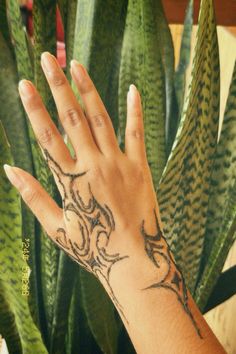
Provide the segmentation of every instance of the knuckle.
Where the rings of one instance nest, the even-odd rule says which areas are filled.
[[[90,116],[91,123],[95,125],[93,126],[99,127],[104,126],[106,122],[106,118],[104,114],[102,113],[97,113]]]
[[[104,174],[101,168],[102,167],[95,165],[97,166],[95,166],[92,168],[90,174],[91,172],[91,178],[96,181],[97,180],[103,180],[105,179]]]
[[[138,167],[137,165],[136,176],[136,180],[140,182],[139,183],[143,184],[144,183],[148,181],[147,167],[145,161],[141,162],[139,162]]]
[[[142,129],[138,129],[138,128],[133,129],[129,128],[130,129],[126,129],[126,136],[142,140],[144,139],[144,131],[143,133]]]
[[[22,196],[24,200],[27,204],[33,206],[31,205],[36,205],[39,198],[40,197],[39,192],[30,188],[25,188],[22,192]]]
[[[55,137],[55,132],[53,128],[52,127],[49,127],[45,128],[37,134],[37,138],[40,144],[42,145],[46,144],[50,144],[52,142],[54,135]]]
[[[94,87],[91,81],[87,78],[84,78],[86,79],[82,81],[84,82],[80,82],[79,85],[79,89],[81,94],[84,95],[85,95],[93,91]]]
[[[41,98],[36,95],[33,95],[33,96],[29,98],[26,102],[26,105],[28,114],[30,114],[38,110],[44,109],[43,108],[43,104]]]
[[[48,77],[50,82],[53,86],[59,87],[65,84],[66,83],[66,79],[64,75],[62,75],[59,71],[55,71],[55,72],[50,73]]]
[[[73,108],[67,108],[63,114],[62,122],[66,123],[68,122],[71,126],[75,126],[81,123],[82,118],[77,109],[73,107]]]

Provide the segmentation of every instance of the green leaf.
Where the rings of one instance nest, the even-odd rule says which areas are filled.
[[[114,313],[114,306],[111,300],[103,287],[100,282],[96,279],[94,275],[87,272],[81,269],[80,278],[83,305],[87,318],[89,326],[98,344],[102,350],[106,354],[117,354],[117,345],[118,341],[119,329]]]
[[[205,235],[203,259],[202,260],[202,269],[208,263],[208,259],[214,243],[219,236],[220,229],[224,218],[224,212],[229,196],[229,190],[234,183],[236,166],[236,62],[234,69],[227,102],[219,141],[215,155],[213,168],[211,178],[211,184],[207,219]]]
[[[118,125],[118,79],[121,47],[121,43],[123,36],[126,9],[127,5],[127,0],[114,1],[106,0],[103,1],[99,0],[89,2],[85,0],[78,1],[74,47],[73,57],[84,64],[92,78],[110,116],[115,130],[117,131]],[[74,90],[76,93],[75,85],[73,85]]]
[[[192,31],[193,19],[193,0],[189,0],[189,2],[186,11],[184,24],[181,42],[181,46],[180,51],[178,67],[177,67],[175,75],[175,89],[178,103],[179,111],[179,117],[181,117],[182,112],[185,93],[186,71],[188,67],[190,62],[191,46]]]
[[[0,287],[3,291],[4,297],[7,307],[14,317],[15,322],[21,343],[23,353],[36,353],[43,354],[47,353],[39,332],[32,319],[29,308],[27,296],[22,293],[22,278],[26,279],[29,275],[29,268],[23,257],[21,229],[21,225],[22,221],[21,214],[20,198],[15,188],[13,188],[7,178],[3,169],[3,163],[13,164],[13,160],[11,154],[9,144],[6,138],[2,125],[0,125],[0,193],[1,197],[0,208],[0,266],[1,270],[0,275]],[[18,348],[20,353],[21,348]]]
[[[27,40],[25,30],[23,26],[22,18],[20,10],[19,2],[14,0],[7,0],[7,8],[10,24],[10,28],[11,34],[13,41],[15,53],[19,79],[26,78],[26,77],[30,80],[34,79],[33,78],[31,65],[28,53]]]
[[[9,306],[9,302],[3,288],[1,281],[0,282],[0,331],[1,335],[5,338],[8,348],[9,352],[12,353],[20,354],[22,353],[22,349],[18,330],[14,319],[14,315]]]
[[[158,37],[158,42],[160,43],[160,47],[163,66],[164,72],[165,73],[166,109],[165,127],[166,135],[166,147],[167,155],[169,154],[176,134],[178,121],[178,107],[176,98],[174,82],[175,74],[175,66],[174,47],[171,32],[167,21],[165,15],[163,7],[161,0],[156,0],[156,20],[158,24],[158,29],[157,33]]]
[[[66,253],[62,252],[61,251],[58,266],[58,270],[57,285],[55,301],[53,319],[51,336],[50,353],[55,354],[64,354],[66,351],[65,342],[65,338],[67,333],[68,319],[69,310],[72,296],[72,291],[74,287],[75,276],[79,269],[78,264],[71,260]]]
[[[42,70],[40,62],[42,51],[48,51],[56,56],[56,1],[42,0],[34,0],[33,5],[34,33],[34,76],[35,84],[54,123],[58,126],[57,112],[54,100],[45,77]],[[42,293],[44,306],[41,310],[42,315],[41,320],[41,326],[43,335],[48,347],[50,344],[50,334],[51,336],[55,300],[57,283],[58,263],[60,251],[46,234],[39,224],[36,231],[36,237],[40,237],[40,273],[41,281],[40,285]],[[56,201],[60,200],[54,179],[34,139],[31,142],[33,150],[34,161],[36,176],[41,184]]]
[[[204,308],[204,313],[205,313],[212,309],[221,304],[236,294],[236,266],[232,266],[232,267],[223,272],[220,276],[209,298],[205,307]]]
[[[221,227],[220,232],[220,237],[217,238],[215,242],[209,257],[207,266],[205,268],[201,278],[197,286],[196,292],[194,297],[197,304],[199,308],[203,311],[209,297],[219,277],[225,262],[226,258],[236,236],[236,178],[233,187],[229,189],[230,197],[227,203],[226,209],[224,213],[224,220]]]
[[[71,81],[70,68],[70,62],[73,58],[74,45],[75,37],[76,15],[77,7],[77,0],[69,0],[71,1],[64,0],[60,0],[58,3],[60,10],[62,18],[64,29],[65,44],[66,50],[66,75],[68,80]]]
[[[42,70],[40,62],[42,52],[47,51],[56,56],[56,0],[34,0],[33,5],[34,34],[34,78],[36,87],[43,99],[46,107],[51,117],[56,125],[58,125],[57,113],[54,101],[46,79]]]
[[[9,29],[8,21],[7,17],[6,0],[0,0],[0,31],[5,40],[8,45],[11,50],[11,39]]]
[[[236,236],[233,227],[236,217],[236,135],[236,63],[235,65],[228,97],[219,143],[217,147],[211,179],[211,184],[209,204],[207,215],[207,220],[202,266],[203,274],[199,280],[196,292],[196,299],[200,307],[203,308],[220,274],[230,247]]]
[[[157,193],[161,216],[164,228],[164,233],[173,252],[176,260],[183,273],[190,291],[194,289],[199,270],[200,260],[203,247],[208,201],[209,197],[210,177],[214,153],[216,148],[219,119],[219,58],[217,34],[212,0],[202,0],[201,6],[197,39],[192,75],[192,82],[186,106],[186,110],[182,116],[175,141],[165,169],[163,173]]]
[[[145,130],[145,138],[147,155],[152,174],[154,185],[157,186],[166,162],[165,122],[165,86],[160,44],[158,40],[158,33],[159,29],[157,19],[158,9],[156,1],[148,0],[129,0],[121,58],[121,64],[119,80],[119,109],[120,131],[120,137],[122,145],[124,146],[124,140],[126,120],[127,102],[126,98],[130,83],[132,83],[136,85],[141,94],[142,100]]]
[[[66,340],[66,354],[100,354],[102,353],[95,340],[94,336],[93,336],[89,327],[84,308],[82,304],[82,300],[80,278],[80,271],[76,273],[76,277],[73,292],[72,299],[70,307],[68,325],[68,334]]]
[[[16,66],[13,55],[0,32],[0,61],[1,65],[0,70],[0,108],[1,106],[0,116],[10,144],[13,157],[16,165],[31,173],[33,172],[32,155],[25,116],[19,96],[17,87],[18,77]],[[31,291],[29,299],[31,309],[35,322],[39,323],[38,307],[37,274],[36,247],[35,232],[35,218],[22,200],[21,202],[22,214],[22,232],[23,238],[30,238],[30,266],[32,271],[31,284]]]

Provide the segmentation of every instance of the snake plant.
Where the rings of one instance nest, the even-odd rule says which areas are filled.
[[[190,86],[186,89],[186,70],[189,65],[193,11],[193,0],[188,1],[179,61],[176,71],[172,37],[163,9],[161,0],[93,0],[34,0],[33,7],[34,36],[30,38],[23,24],[19,4],[14,0],[0,0],[0,227],[0,332],[6,339],[10,353],[97,354],[135,353],[133,347],[115,308],[102,286],[93,276],[82,269],[52,243],[6,178],[2,167],[4,163],[15,164],[33,174],[56,201],[61,202],[51,174],[41,154],[19,98],[17,87],[18,81],[23,78],[31,79],[37,87],[57,127],[62,130],[51,94],[40,66],[40,55],[44,50],[56,55],[56,7],[60,10],[64,28],[67,64],[73,57],[86,66],[108,110],[121,147],[123,149],[126,111],[126,96],[129,85],[133,82],[138,88],[142,97],[147,155],[156,191],[166,238],[195,300],[203,313],[236,292],[235,286],[225,294],[219,292],[219,284],[230,283],[229,279],[235,277],[235,268],[226,274],[220,272],[236,234],[236,64],[233,74],[221,132],[218,140],[220,99],[219,54],[213,0],[201,0],[198,30]],[[68,64],[64,70],[76,96],[80,99],[72,81]],[[25,294],[23,284],[29,281],[29,292]],[[217,288],[217,302],[215,294]]]

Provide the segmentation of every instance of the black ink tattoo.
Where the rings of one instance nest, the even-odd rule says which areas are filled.
[[[44,155],[49,166],[56,176],[63,192],[62,201],[65,218],[70,221],[69,215],[73,214],[77,216],[78,228],[78,242],[69,238],[64,228],[57,228],[56,242],[59,247],[68,253],[70,257],[82,266],[88,271],[92,273],[99,279],[104,281],[107,286],[110,296],[123,318],[128,322],[123,312],[123,308],[116,298],[109,281],[111,270],[114,264],[128,257],[129,256],[122,256],[118,253],[110,254],[107,251],[111,234],[115,229],[115,223],[112,212],[108,206],[99,204],[92,193],[90,185],[88,182],[89,201],[86,204],[83,200],[76,184],[88,171],[76,174],[65,173],[59,165],[51,156],[48,151],[44,149]]]
[[[95,275],[106,286],[110,296],[124,320],[128,323],[126,316],[124,315],[123,308],[117,299],[110,284],[110,275],[113,265],[130,256],[126,255],[122,256],[118,253],[109,254],[108,249],[111,239],[111,235],[115,228],[115,222],[112,211],[106,204],[102,205],[96,200],[92,192],[89,182],[87,182],[89,198],[87,204],[80,194],[78,184],[88,171],[80,173],[74,174],[64,172],[57,162],[53,159],[47,150],[43,149],[46,160],[49,166],[55,175],[62,190],[62,203],[66,220],[70,221],[70,215],[76,216],[76,222],[78,233],[77,240],[72,240],[67,234],[65,228],[59,227],[55,239],[56,244],[74,260],[87,270]],[[142,290],[157,288],[164,288],[170,290],[175,293],[178,300],[191,320],[200,338],[203,338],[200,331],[188,305],[188,298],[187,289],[181,272],[175,263],[161,230],[155,210],[154,211],[157,231],[156,235],[150,235],[145,232],[143,219],[141,226],[141,232],[144,242],[145,250],[149,258],[160,271],[157,275],[159,277],[158,281]],[[163,273],[163,264],[165,270]]]
[[[170,290],[175,293],[178,300],[189,317],[199,337],[203,340],[203,337],[191,312],[188,305],[188,297],[187,290],[183,276],[181,271],[176,264],[172,256],[168,245],[163,235],[158,219],[155,209],[154,210],[157,231],[155,235],[150,235],[145,232],[144,224],[144,220],[142,221],[141,228],[141,233],[143,237],[146,252],[149,258],[154,264],[157,268],[162,269],[162,274],[158,274],[159,278],[158,281],[143,289],[142,290],[161,288],[165,289]]]

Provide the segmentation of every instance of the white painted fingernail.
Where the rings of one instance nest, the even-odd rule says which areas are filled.
[[[57,65],[56,58],[48,52],[43,52],[41,55],[41,61],[43,65],[43,67],[46,71],[48,73],[54,72],[58,67]]]
[[[75,77],[79,82],[83,82],[83,80],[84,80],[86,76],[86,72],[85,69],[82,64],[81,64],[77,61],[74,59],[72,59],[70,63],[71,67],[72,70]]]
[[[22,176],[19,176],[15,169],[11,166],[7,164],[4,164],[3,166],[6,174],[10,182],[18,189],[23,185],[23,181],[21,177]]]
[[[136,95],[137,93],[137,89],[135,85],[133,84],[132,83],[129,87],[128,95],[128,99],[129,99],[131,103],[135,102]]]
[[[34,88],[31,82],[27,80],[23,79],[19,81],[18,87],[20,92],[24,97],[28,97],[32,96],[35,92]]]

